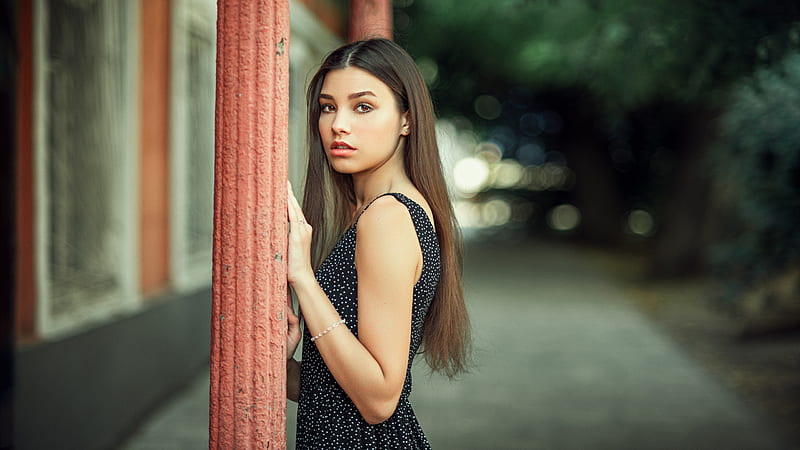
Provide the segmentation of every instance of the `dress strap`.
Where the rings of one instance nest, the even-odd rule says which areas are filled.
[[[398,193],[387,192],[380,195],[371,200],[359,213],[355,220],[353,224],[355,226],[358,222],[360,218],[364,213],[374,202],[383,197],[390,195],[394,196],[399,202],[404,203],[399,199],[398,195],[403,195]]]
[[[415,227],[416,228],[422,227],[422,229],[429,228],[435,233],[435,229],[429,217],[422,207],[417,203],[404,194],[399,192],[388,192],[378,196],[369,202],[361,211],[353,224],[353,228],[357,225],[358,221],[362,215],[370,205],[380,198],[386,196],[391,195],[408,209]]]

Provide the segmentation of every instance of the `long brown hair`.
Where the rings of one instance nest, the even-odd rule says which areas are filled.
[[[312,256],[316,268],[349,224],[356,200],[351,176],[333,171],[326,158],[319,131],[319,95],[326,75],[330,71],[347,67],[356,67],[368,72],[382,81],[393,91],[400,111],[407,112],[411,131],[406,139],[405,156],[405,170],[411,181],[426,199],[431,207],[441,251],[441,277],[436,293],[426,317],[423,332],[423,351],[430,367],[451,377],[467,369],[470,347],[470,328],[461,284],[462,264],[462,240],[449,197],[443,175],[434,126],[435,115],[429,93],[414,61],[400,46],[385,38],[355,42],[341,47],[330,54],[312,79],[307,91],[309,152],[303,208],[308,221],[315,229],[312,244]]]

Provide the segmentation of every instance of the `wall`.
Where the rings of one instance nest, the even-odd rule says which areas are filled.
[[[16,360],[15,440],[17,449],[91,449],[110,448],[132,430],[146,414],[205,367],[208,362],[210,334],[207,324],[210,316],[210,290],[204,289],[188,295],[163,297],[152,301],[152,305],[141,313],[58,341],[18,349]]]
[[[211,212],[201,203],[210,184],[213,165],[213,141],[204,138],[207,126],[196,127],[213,118],[214,0],[173,0],[168,3],[156,0],[91,2],[79,3],[55,0],[46,4],[20,0],[18,13],[20,47],[19,86],[23,88],[16,112],[22,115],[17,152],[19,182],[16,186],[17,222],[27,245],[18,251],[17,332],[15,363],[14,441],[17,449],[63,448],[92,449],[113,447],[128,435],[154,409],[207,365],[210,339],[210,228],[200,222]],[[69,174],[78,176],[70,182],[85,183],[95,176],[107,178],[107,184],[92,195],[115,191],[108,216],[121,218],[123,226],[109,224],[110,236],[87,236],[111,239],[119,250],[113,271],[122,281],[122,288],[100,299],[73,295],[66,314],[52,313],[62,288],[51,281],[53,230],[63,231],[53,208],[53,199],[77,200],[69,191],[53,191],[51,162],[54,149],[63,152],[61,140],[52,138],[53,126],[86,134],[81,123],[114,137],[107,150],[90,147],[76,154],[98,158],[117,152],[123,157],[120,175],[93,172],[79,166]],[[50,26],[65,16],[53,18],[46,14],[64,8],[100,8],[107,19],[97,19],[96,25],[120,39],[116,52],[102,56],[78,53],[89,61],[118,61],[104,70],[120,70],[121,101],[114,110],[103,110],[94,118],[63,108],[57,114],[51,104],[64,105],[62,97],[47,96],[53,93],[77,94],[59,86],[65,73],[59,69],[60,43]],[[305,84],[325,54],[340,43],[300,1],[291,1],[290,177],[299,187],[305,170]],[[77,226],[70,232],[85,240],[89,231]],[[96,125],[100,120],[121,128],[112,131]],[[71,210],[67,217],[80,219],[81,211]],[[80,30],[82,26],[65,21],[69,30]],[[103,162],[97,167],[116,168],[116,163]],[[80,18],[80,11],[68,10]],[[93,89],[91,82],[81,89]],[[199,180],[198,167],[204,171]]]

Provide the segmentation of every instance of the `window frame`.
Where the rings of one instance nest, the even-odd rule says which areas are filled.
[[[124,124],[116,141],[122,148],[120,189],[112,203],[114,208],[110,213],[122,223],[117,234],[120,265],[114,270],[119,286],[112,292],[98,295],[92,302],[68,312],[56,315],[52,314],[53,294],[50,277],[49,247],[52,239],[49,234],[51,195],[49,191],[49,162],[48,129],[52,119],[49,113],[49,95],[48,82],[50,78],[47,18],[49,4],[45,2],[34,2],[33,33],[34,88],[33,97],[33,138],[35,218],[35,258],[37,295],[36,310],[36,334],[42,339],[50,339],[78,332],[83,329],[101,324],[120,314],[135,310],[142,304],[138,291],[138,206],[139,100],[138,78],[139,56],[139,3],[120,0],[120,6],[127,28],[127,37],[123,85],[124,105],[120,106],[119,112]]]
[[[172,285],[178,292],[186,292],[210,286],[211,282],[213,241],[205,253],[198,255],[189,255],[188,216],[189,201],[185,188],[188,176],[189,138],[190,96],[188,90],[190,40],[193,33],[210,36],[216,57],[216,3],[212,0],[174,0],[171,4],[170,109],[170,218],[170,268]]]

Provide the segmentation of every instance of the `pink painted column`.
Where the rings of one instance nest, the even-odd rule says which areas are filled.
[[[289,75],[289,0],[218,0],[215,156],[214,233],[209,436],[211,449],[285,448],[285,325],[283,311],[287,293],[285,258],[287,230],[286,205]]]
[[[350,11],[348,39],[351,42],[364,39],[381,37],[389,39],[393,39],[392,12],[392,4],[391,0],[350,0]]]

